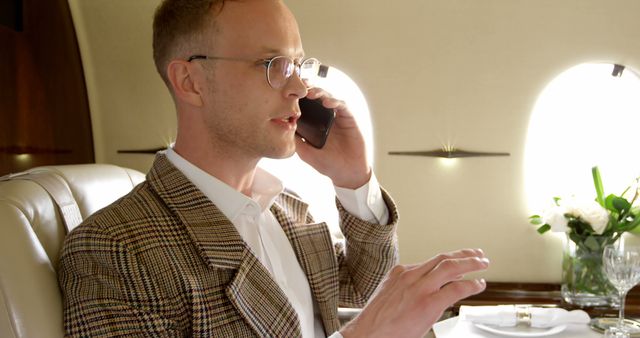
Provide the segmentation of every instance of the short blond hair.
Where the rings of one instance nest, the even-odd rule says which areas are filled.
[[[207,28],[215,26],[211,14],[212,10],[216,9],[218,14],[222,10],[225,0],[164,0],[156,9],[153,22],[153,56],[156,67],[162,78],[170,89],[171,89],[167,74],[167,67],[171,60],[180,57],[186,57],[182,54],[194,44],[198,42],[198,38],[205,32]]]

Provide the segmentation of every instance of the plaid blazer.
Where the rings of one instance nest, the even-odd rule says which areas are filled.
[[[63,249],[59,269],[59,282],[63,293],[65,330],[68,337],[295,337],[302,335],[296,313],[270,274],[254,255],[231,223],[163,154],[158,154],[146,181],[110,206],[94,214],[67,236]],[[339,329],[337,306],[362,307],[391,267],[398,262],[395,229],[398,217],[395,206],[387,194],[382,192],[389,209],[391,220],[389,225],[370,224],[350,215],[338,204],[342,228],[346,238],[346,249],[333,244],[327,226],[323,223],[315,224],[307,211],[307,206],[295,196],[285,192],[279,195],[271,210],[283,228],[308,279],[313,296],[319,306],[325,330],[329,335]]]

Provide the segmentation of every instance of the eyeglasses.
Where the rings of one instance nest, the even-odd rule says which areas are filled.
[[[193,55],[186,60],[190,62],[198,59],[209,60],[239,61],[263,63],[266,69],[266,74],[267,80],[270,86],[275,89],[279,89],[283,87],[294,73],[309,84],[313,84],[318,75],[321,63],[316,58],[310,58],[297,62],[293,59],[287,56],[278,56],[268,59],[257,59],[259,60],[244,58],[222,57],[215,56],[197,55]]]

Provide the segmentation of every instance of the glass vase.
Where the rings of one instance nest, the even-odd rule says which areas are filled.
[[[580,307],[603,306],[609,306],[616,307],[619,305],[616,289],[609,281],[605,273],[602,268],[602,256],[605,245],[612,244],[610,236],[590,236],[589,243],[583,242],[577,244],[567,236],[564,248],[561,293],[563,298],[566,302]]]

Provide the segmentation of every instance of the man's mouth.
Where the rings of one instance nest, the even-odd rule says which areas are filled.
[[[289,116],[291,117],[288,117],[280,119],[279,120],[286,123],[292,123],[296,121],[298,119],[294,116]]]
[[[294,113],[294,114],[287,116],[279,118],[275,118],[271,120],[280,125],[285,126],[289,128],[295,128],[297,121],[300,117],[300,113]]]

